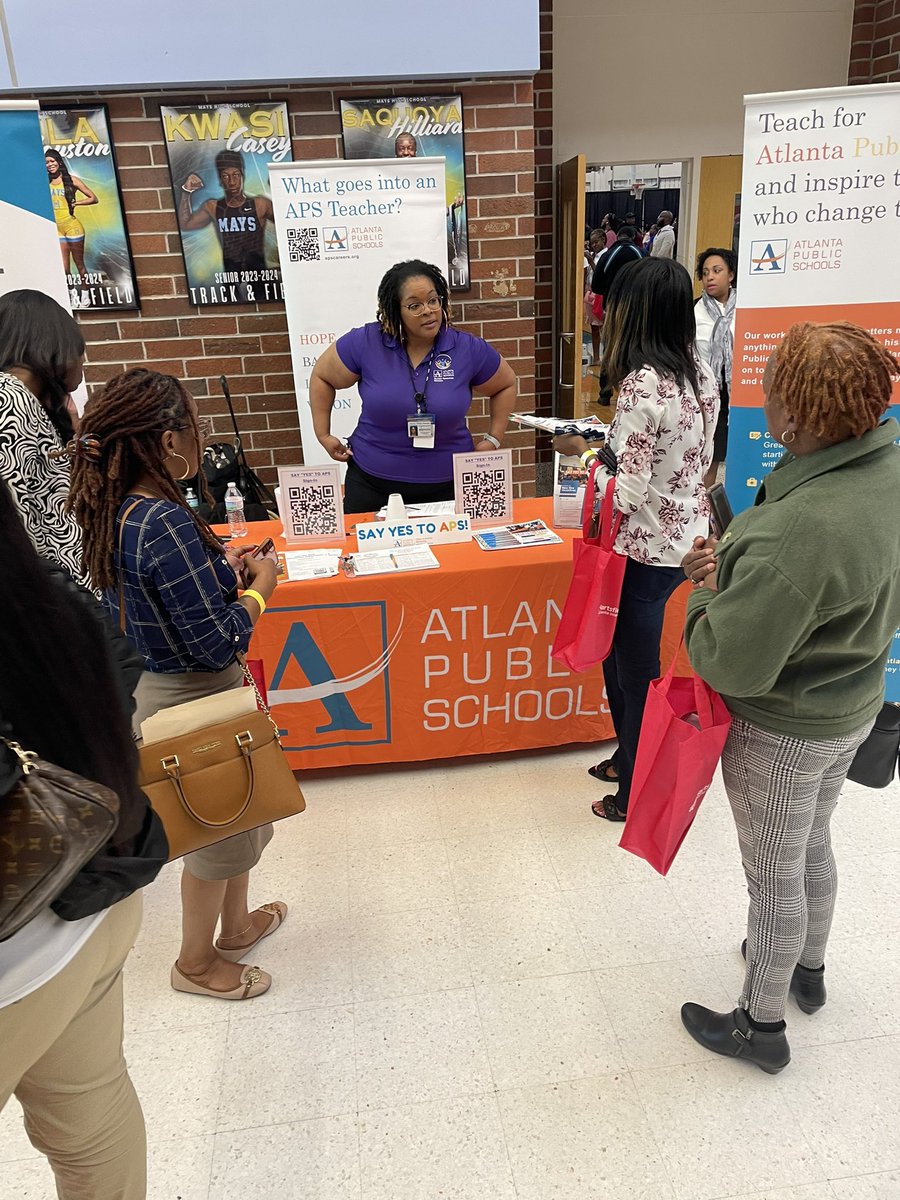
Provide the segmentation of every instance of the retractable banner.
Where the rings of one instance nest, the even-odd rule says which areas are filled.
[[[43,291],[70,312],[71,306],[45,164],[39,108],[37,101],[0,101],[0,294],[26,288]]]
[[[309,378],[317,357],[344,333],[375,319],[378,284],[390,266],[413,257],[436,265],[447,275],[444,158],[408,158],[395,160],[320,161],[270,164],[269,171],[305,464],[331,461],[314,436],[309,402]],[[361,403],[355,387],[337,395],[332,422],[332,433],[344,440],[356,428]]]
[[[795,323],[848,321],[867,329],[897,356],[900,351],[900,84],[885,84],[745,97],[745,127],[734,358],[730,406],[726,486],[734,511],[749,507],[762,480],[785,452],[766,430],[761,381],[768,358]],[[887,666],[888,699],[900,700],[900,635]],[[895,381],[893,415],[900,418],[900,381]]]

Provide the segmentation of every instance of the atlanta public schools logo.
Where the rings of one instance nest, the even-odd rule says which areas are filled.
[[[752,241],[751,246],[750,273],[754,275],[778,273],[785,273],[786,269],[788,242],[784,240],[772,240]]]
[[[324,230],[324,244],[326,252],[338,252],[347,251],[348,247],[348,236],[347,227],[332,227]]]

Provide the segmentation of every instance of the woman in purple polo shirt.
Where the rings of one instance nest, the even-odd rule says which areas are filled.
[[[487,342],[451,326],[448,285],[439,269],[418,259],[394,265],[379,284],[377,320],[348,332],[318,358],[310,379],[310,401],[316,437],[334,460],[347,463],[344,507],[346,513],[373,512],[385,505],[391,493],[399,492],[407,503],[435,502],[454,499],[452,454],[473,450],[473,440],[466,423],[474,386],[489,397],[490,431],[474,443],[476,451],[498,450],[516,399],[515,377],[511,368]],[[358,383],[362,402],[361,415],[347,446],[330,432],[335,393]]]

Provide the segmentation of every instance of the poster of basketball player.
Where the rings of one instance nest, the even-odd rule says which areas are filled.
[[[40,110],[40,125],[44,151],[44,161],[72,310],[135,310],[139,305],[135,274],[122,205],[117,168],[106,106],[99,105],[56,108],[51,105]]]
[[[450,287],[459,292],[470,287],[462,99],[460,95],[340,99],[345,159],[366,159],[441,156],[445,157],[446,187],[446,212]]]
[[[188,300],[198,307],[281,301],[282,291],[268,171],[268,163],[290,160],[291,150],[287,105],[282,102],[261,101],[160,107],[187,280]]]

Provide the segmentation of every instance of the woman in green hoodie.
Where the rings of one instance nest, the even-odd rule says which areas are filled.
[[[828,827],[850,764],[883,704],[886,661],[900,621],[900,454],[898,422],[885,416],[900,363],[867,332],[848,323],[793,326],[769,361],[763,381],[768,431],[788,451],[761,487],[753,507],[737,515],[719,541],[696,539],[682,566],[697,587],[688,603],[686,642],[694,670],[723,696],[733,719],[721,766],[737,828],[750,897],[744,986],[738,1009],[724,1015],[691,1003],[682,1007],[682,1020],[692,1037],[715,1053],[746,1058],[772,1074],[791,1061],[783,1017],[789,993],[807,1014],[825,1004],[824,961],[838,883]]]

